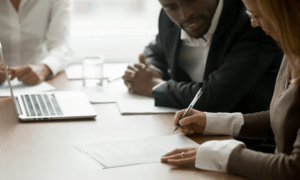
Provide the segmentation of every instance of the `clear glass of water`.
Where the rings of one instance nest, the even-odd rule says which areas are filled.
[[[83,86],[101,86],[103,82],[103,72],[104,56],[100,55],[95,55],[97,56],[90,56],[84,57],[82,65],[83,69]]]

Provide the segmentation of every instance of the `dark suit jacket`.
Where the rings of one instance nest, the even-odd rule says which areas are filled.
[[[300,83],[291,86],[287,88],[285,86],[289,80],[288,67],[288,63],[287,59],[284,59],[277,80],[274,94],[270,108],[270,111],[244,115],[244,124],[240,131],[239,137],[258,138],[275,138],[277,148],[274,155],[250,150],[241,146],[235,148],[230,155],[227,167],[228,173],[235,174],[254,180],[300,180],[300,99]]]
[[[193,108],[203,111],[214,112],[240,112],[247,113],[268,110],[273,93],[275,81],[280,65],[283,56],[282,52],[273,39],[265,34],[260,28],[252,28],[249,19],[245,13],[246,9],[241,0],[224,0],[224,6],[215,32],[213,36],[207,59],[203,82],[192,82],[191,78],[178,66],[177,61],[178,54],[182,43],[180,39],[181,29],[169,19],[166,13],[162,9],[159,19],[159,33],[156,37],[156,41],[145,48],[146,60],[161,70],[163,77],[166,83],[157,87],[152,93],[155,99],[155,106],[164,106],[180,108],[187,108],[199,89],[203,87],[204,93]]]

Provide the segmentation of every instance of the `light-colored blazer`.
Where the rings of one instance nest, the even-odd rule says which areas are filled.
[[[285,56],[284,58],[276,82],[274,93],[270,108],[270,111],[252,114],[244,115],[244,120],[245,122],[240,132],[240,137],[259,138],[275,138],[277,148],[275,154],[276,155],[257,152],[245,148],[241,146],[236,147],[231,154],[227,165],[229,173],[236,174],[251,179],[260,180],[296,180],[300,180],[300,83],[289,86],[289,81],[290,79],[288,62]]]

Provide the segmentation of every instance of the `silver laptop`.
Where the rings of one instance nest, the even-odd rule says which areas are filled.
[[[44,120],[67,119],[84,119],[93,118],[97,116],[97,115],[93,107],[90,103],[85,93],[81,91],[60,91],[50,92],[40,93],[42,92],[34,93],[19,93],[14,95],[10,80],[8,74],[7,70],[7,66],[3,55],[2,46],[0,42],[0,62],[3,62],[4,69],[0,68],[1,70],[5,72],[7,81],[9,86],[15,109],[14,110],[16,114],[18,114],[20,121],[37,121]]]

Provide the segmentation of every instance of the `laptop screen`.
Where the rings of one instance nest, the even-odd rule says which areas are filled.
[[[10,96],[12,97],[12,101],[14,105],[15,113],[18,114],[17,107],[16,109],[16,104],[14,96],[12,89],[11,83],[10,80],[8,73],[8,68],[4,58],[1,42],[0,43],[0,76],[3,76],[1,77],[0,78],[2,81],[2,77],[5,76],[10,89]],[[6,82],[1,82],[4,83]]]

